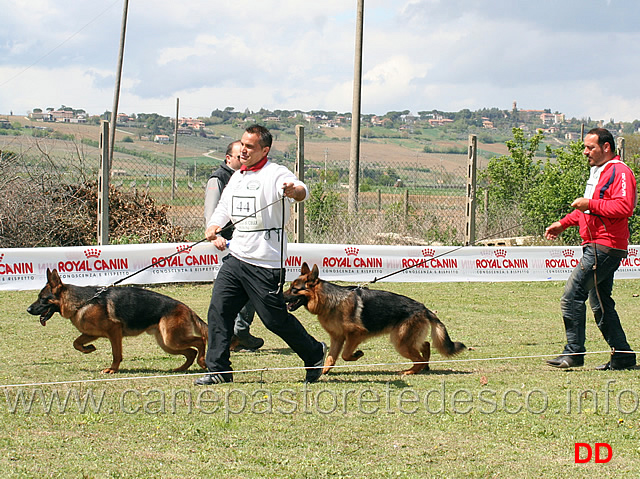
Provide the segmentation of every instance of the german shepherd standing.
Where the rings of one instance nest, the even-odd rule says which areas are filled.
[[[99,287],[88,286],[84,287],[62,283],[57,270],[47,270],[47,284],[40,292],[36,301],[28,307],[27,312],[33,315],[40,315],[40,321],[43,327],[56,311],[65,318],[70,319],[74,326],[82,333],[73,343],[74,348],[83,353],[90,353],[96,350],[95,345],[88,344],[101,337],[108,338],[111,343],[113,360],[111,366],[101,372],[106,373],[116,373],[122,360],[122,336],[135,336],[145,332],[154,335],[160,347],[170,354],[186,356],[185,363],[173,371],[183,371],[189,368],[197,357],[197,363],[205,369],[204,356],[208,333],[207,324],[200,319],[194,311],[184,304],[167,296],[145,289],[134,287],[111,287],[101,291]]]
[[[430,327],[432,340],[436,349],[443,355],[448,357],[457,354],[466,349],[465,345],[459,342],[452,342],[445,327],[436,315],[422,304],[405,296],[389,292],[355,287],[342,287],[318,278],[319,272],[316,264],[311,271],[305,261],[302,266],[300,276],[292,282],[290,288],[284,294],[289,310],[293,311],[304,305],[310,313],[317,315],[320,323],[330,336],[331,340],[329,352],[324,364],[323,373],[327,373],[336,362],[337,357],[342,350],[342,358],[346,361],[354,361],[365,355],[361,350],[355,350],[360,343],[372,337],[384,334],[390,334],[390,339],[398,353],[414,362],[413,367],[400,373],[404,375],[415,374],[425,369],[429,369],[428,362],[430,358],[430,343],[424,340]]]

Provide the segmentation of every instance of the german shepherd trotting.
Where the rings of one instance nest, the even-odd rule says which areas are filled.
[[[185,356],[186,362],[174,371],[182,371],[188,369],[196,358],[199,365],[205,369],[204,356],[208,333],[207,324],[200,319],[194,311],[184,304],[167,296],[145,289],[134,287],[111,287],[101,291],[99,287],[88,286],[84,287],[63,283],[57,271],[47,269],[47,284],[40,292],[36,301],[28,307],[27,311],[33,315],[40,315],[40,321],[43,327],[56,311],[71,321],[76,328],[82,333],[73,343],[74,348],[83,353],[90,353],[96,350],[95,345],[88,344],[101,337],[107,337],[111,343],[113,360],[111,366],[101,372],[106,373],[116,373],[122,360],[122,336],[135,336],[145,332],[154,335],[161,348],[171,354]]]
[[[289,310],[293,311],[304,305],[310,313],[317,315],[321,325],[329,333],[331,340],[329,352],[322,372],[326,374],[335,364],[337,357],[342,350],[342,358],[347,361],[354,361],[365,355],[361,350],[355,350],[360,343],[372,337],[384,334],[390,334],[390,340],[400,354],[414,362],[413,367],[400,373],[405,375],[418,373],[424,369],[429,370],[430,344],[425,338],[430,326],[432,340],[437,350],[445,356],[452,356],[466,349],[465,345],[459,342],[452,342],[445,327],[435,314],[420,303],[405,296],[384,291],[353,287],[342,287],[318,278],[319,271],[316,264],[311,271],[307,264],[303,263],[300,276],[292,282],[289,290],[284,293]]]

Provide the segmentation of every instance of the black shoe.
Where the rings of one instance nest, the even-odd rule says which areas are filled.
[[[321,341],[322,349],[322,355],[320,359],[312,366],[307,368],[306,376],[304,382],[307,383],[313,383],[317,382],[321,375],[327,351],[327,347],[325,343]]]
[[[562,355],[550,360],[547,360],[547,364],[554,367],[564,369],[583,366],[584,364],[584,356],[578,355]]]
[[[559,364],[563,361],[565,357],[564,355],[561,355],[555,358],[546,360],[546,363],[553,366],[557,366]]]
[[[260,348],[264,345],[264,339],[255,337],[248,333],[247,336],[242,338],[238,338],[238,345],[234,349],[235,352],[254,352]]]
[[[606,363],[595,368],[597,370],[628,370],[636,368],[636,361],[630,362],[626,362],[618,360],[619,361],[610,361]]]
[[[212,385],[217,384],[228,383],[233,382],[233,378],[231,374],[212,373],[208,373],[199,378],[194,380],[194,385]]]

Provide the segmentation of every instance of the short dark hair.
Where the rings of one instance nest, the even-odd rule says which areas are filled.
[[[254,124],[246,128],[246,132],[250,134],[254,134],[259,136],[259,143],[262,148],[267,147],[271,147],[273,139],[271,134],[267,128],[258,124]]]
[[[230,143],[229,144],[227,148],[226,153],[227,156],[231,156],[232,152],[233,146],[238,143],[242,143],[238,140],[237,140]]]
[[[615,153],[616,151],[616,146],[614,138],[611,132],[604,128],[594,128],[588,131],[587,135],[594,135],[598,136],[598,143],[601,148],[607,143],[611,144],[610,145],[611,151]]]

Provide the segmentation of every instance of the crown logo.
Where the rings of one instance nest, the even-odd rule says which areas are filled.
[[[574,257],[574,251],[569,249],[567,249],[562,251],[562,255],[566,258],[570,258]]]
[[[505,249],[499,248],[501,249],[496,249],[494,253],[496,257],[506,258],[507,252]]]
[[[101,254],[101,250],[96,248],[89,248],[84,251],[86,258],[99,258]]]
[[[178,254],[185,252],[188,254],[191,252],[192,245],[180,245],[176,247],[176,249]]]
[[[432,248],[426,248],[422,250],[422,253],[424,257],[433,257],[435,254],[435,250]]]
[[[637,256],[638,252],[639,251],[635,248],[630,248],[628,251],[628,255],[633,257]],[[0,256],[0,260],[1,262],[1,258]]]
[[[345,250],[346,255],[350,255],[357,256],[359,252],[359,249],[355,247],[346,247]]]

